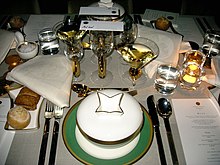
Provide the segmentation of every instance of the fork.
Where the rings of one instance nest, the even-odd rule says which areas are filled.
[[[49,133],[50,124],[50,120],[53,116],[54,106],[51,102],[47,100],[46,105],[44,116],[45,120],[44,129],[41,145],[39,158],[38,163],[38,165],[40,165],[44,164],[45,160],[47,145]]]
[[[63,116],[63,108],[56,106],[55,107],[54,114],[55,120],[53,130],[53,134],[51,148],[50,150],[49,165],[53,165],[55,164],[55,160],[57,147],[57,143],[59,131],[60,120]]]

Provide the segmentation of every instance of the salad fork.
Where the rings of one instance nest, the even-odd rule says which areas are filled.
[[[54,106],[51,102],[47,100],[46,105],[44,116],[45,120],[44,130],[41,144],[40,153],[38,163],[38,165],[40,165],[44,164],[45,160],[47,145],[49,133],[50,124],[50,120],[53,116]]]
[[[56,106],[55,107],[54,114],[55,120],[53,130],[53,134],[51,148],[50,150],[49,165],[53,165],[55,164],[55,160],[57,147],[57,143],[59,132],[60,119],[63,117],[63,108]]]

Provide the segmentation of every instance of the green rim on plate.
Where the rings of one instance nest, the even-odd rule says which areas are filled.
[[[62,132],[63,138],[65,145],[69,151],[74,157],[80,161],[85,164],[103,164],[107,165],[118,164],[131,164],[139,160],[149,149],[152,143],[153,137],[153,127],[151,119],[148,113],[145,108],[141,105],[142,109],[144,113],[144,124],[140,134],[140,138],[137,145],[136,146],[131,152],[124,156],[119,158],[113,159],[100,159],[92,156],[87,153],[81,148],[77,142],[75,135],[76,121],[76,113],[81,100],[74,105],[73,105],[65,116],[62,128]]]

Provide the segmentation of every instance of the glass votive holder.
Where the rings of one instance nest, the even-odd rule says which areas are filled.
[[[154,86],[156,90],[160,93],[165,95],[172,94],[174,94],[173,93],[177,86],[179,77],[179,72],[177,68],[171,65],[161,64],[163,65],[158,65],[156,73],[156,78],[154,82]]]
[[[203,67],[204,64],[206,60],[206,55],[200,51],[198,50],[189,50],[191,51],[187,51],[184,56],[183,64],[187,63],[192,62],[196,63],[202,67]]]
[[[190,90],[195,90],[200,86],[202,79],[203,72],[203,68],[202,66],[195,62],[190,62],[183,64],[182,69],[180,71],[180,77],[179,79],[181,88],[182,88]]]

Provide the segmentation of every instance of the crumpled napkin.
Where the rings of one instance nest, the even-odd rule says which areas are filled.
[[[5,58],[12,46],[15,40],[15,36],[14,32],[11,32],[6,30],[0,29],[0,65]]]
[[[211,68],[211,72],[208,73],[204,76],[203,76],[202,80],[208,83],[216,86],[220,88],[220,56],[214,56],[213,58],[212,56]]]
[[[13,81],[26,86],[42,96],[55,104],[60,107],[69,107],[72,77],[72,68],[71,64],[65,56],[57,54],[52,56],[46,56],[40,55],[16,67],[10,72],[7,75],[6,79]]]
[[[147,38],[152,40],[158,45],[159,49],[159,56],[154,60],[145,66],[145,71],[149,78],[153,78],[152,77],[154,74],[158,65],[161,64],[170,64],[174,66],[176,66],[178,62],[180,50],[180,48],[183,48],[185,50],[180,52],[182,52],[186,51],[190,49],[191,49],[189,43],[183,43],[182,40],[182,36],[181,36],[177,34],[171,33],[164,31],[151,28],[141,25],[138,24],[138,37],[140,37]]]

